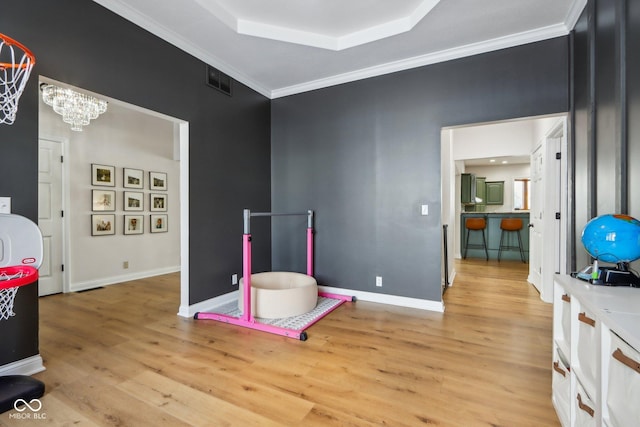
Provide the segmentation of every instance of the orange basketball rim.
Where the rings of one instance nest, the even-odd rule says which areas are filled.
[[[5,35],[0,33],[0,124],[11,124],[14,122],[18,106],[18,101],[25,87],[32,69],[35,64],[35,57],[31,51],[19,42]]]

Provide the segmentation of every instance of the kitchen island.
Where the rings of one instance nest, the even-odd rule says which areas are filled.
[[[501,235],[500,223],[503,218],[521,218],[524,226],[520,232],[526,261],[529,259],[529,211],[522,212],[491,212],[461,213],[460,253],[464,255],[464,250],[467,231],[465,224],[467,218],[485,218],[487,224],[485,233],[489,259],[498,259],[498,254]],[[482,245],[482,233],[472,231],[469,237],[469,243],[470,247],[467,252],[467,258],[485,258],[485,254],[484,250],[474,245]],[[520,254],[518,250],[502,250],[501,260],[520,260]],[[505,244],[511,246],[517,246],[518,242],[515,233],[509,233],[505,238]]]

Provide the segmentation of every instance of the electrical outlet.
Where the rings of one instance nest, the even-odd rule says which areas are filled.
[[[0,197],[0,213],[10,214],[11,212],[11,197]]]
[[[231,282],[232,280],[232,285],[237,285],[238,283],[238,276],[237,274],[233,274],[232,277]]]
[[[128,261],[124,261],[123,264],[123,269],[128,269],[129,267],[129,263]]]
[[[382,287],[382,277],[380,276],[376,276],[376,287]]]

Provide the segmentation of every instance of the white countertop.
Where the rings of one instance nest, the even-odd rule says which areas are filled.
[[[584,306],[624,340],[633,347],[640,350],[640,288],[603,286],[593,285],[585,281],[573,278],[567,275],[555,275],[555,279],[572,297],[576,296],[580,302]]]

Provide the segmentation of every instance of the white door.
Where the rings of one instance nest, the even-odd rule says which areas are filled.
[[[542,301],[553,302],[553,275],[561,270],[561,261],[563,257],[562,236],[566,231],[566,227],[563,228],[560,220],[566,213],[566,208],[562,207],[562,196],[566,197],[566,192],[562,186],[567,184],[563,179],[563,170],[562,153],[565,152],[566,141],[563,122],[550,132],[532,154],[531,159],[530,256],[530,268],[528,281],[534,285],[540,293]]]
[[[561,171],[561,160],[555,155],[563,153],[561,146],[563,135],[563,127],[546,138],[544,146],[544,156],[545,160],[544,176],[545,190],[542,195],[543,213],[541,224],[544,231],[543,236],[544,246],[541,251],[542,280],[541,297],[544,302],[553,302],[553,274],[560,272],[561,246],[561,223],[557,215],[563,216],[561,205],[562,186]],[[560,136],[555,135],[559,132]]]
[[[531,156],[531,170],[530,189],[531,195],[529,239],[530,245],[529,251],[530,259],[528,281],[534,285],[542,293],[542,260],[544,224],[542,220],[543,216],[544,202],[544,153],[543,146],[539,145]]]
[[[43,236],[43,261],[39,271],[39,296],[63,292],[63,213],[62,190],[62,143],[44,139],[39,139],[39,149],[38,224]]]

